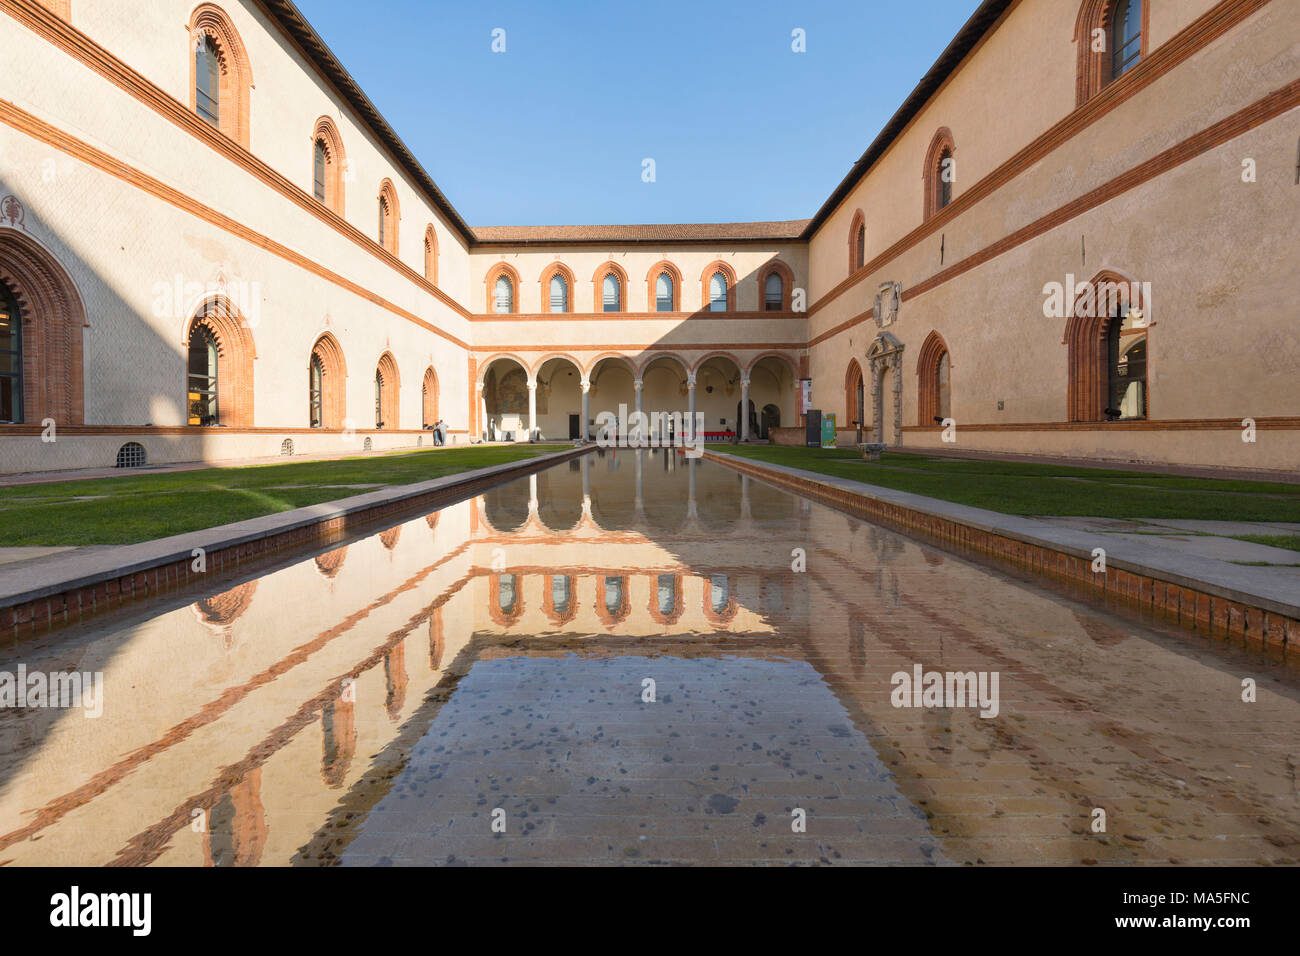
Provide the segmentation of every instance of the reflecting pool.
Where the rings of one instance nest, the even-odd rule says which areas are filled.
[[[0,709],[0,865],[377,865],[507,863],[1256,863],[1300,861],[1300,681],[1264,658],[1050,590],[791,495],[724,467],[663,451],[592,453],[335,548],[289,558],[259,575],[215,581],[209,590],[143,604],[0,651],[0,673],[102,674],[102,712],[41,706]],[[951,696],[952,675],[994,676],[995,708]],[[941,676],[934,700],[909,681],[934,671]],[[1245,678],[1256,682],[1255,701],[1242,700]]]

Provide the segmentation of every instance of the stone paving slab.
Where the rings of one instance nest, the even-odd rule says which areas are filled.
[[[705,450],[705,457],[724,464],[742,464],[966,525],[982,531],[1091,560],[1093,548],[1105,547],[1108,566],[1132,573],[1144,575],[1293,618],[1300,618],[1300,594],[1293,569],[1236,565],[1195,554],[1171,550],[1141,536],[1133,536],[1135,540],[1116,540],[1114,535],[1058,527],[1036,518],[1015,516],[782,465]]]
[[[566,658],[507,658],[478,662],[469,670],[341,858],[343,865],[410,865],[573,862],[815,863],[850,862],[937,864],[949,862],[921,812],[901,792],[891,771],[815,669],[806,662],[782,659]],[[650,675],[657,681],[657,702],[641,702],[642,679]],[[794,806],[807,811],[806,833],[790,829]],[[491,832],[492,812],[505,810],[506,833]],[[564,721],[549,719],[556,708],[564,709]]]
[[[1144,534],[1110,533],[1107,538],[1139,543],[1164,549],[1184,555],[1196,555],[1221,562],[1266,562],[1272,565],[1300,565],[1300,551],[1281,548],[1210,535]],[[1300,587],[1300,577],[1296,584]]]

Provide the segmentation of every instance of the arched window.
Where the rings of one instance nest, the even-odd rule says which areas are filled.
[[[378,240],[380,245],[394,255],[398,254],[399,249],[398,238],[398,228],[400,219],[399,204],[395,188],[391,180],[385,179],[381,185],[378,197]]]
[[[765,280],[764,301],[764,311],[782,311],[784,299],[783,283],[780,275],[772,271]]]
[[[437,284],[437,267],[438,247],[436,235],[433,225],[429,223],[426,227],[424,242],[424,262],[425,278],[432,283]]]
[[[434,369],[430,367],[425,371],[422,387],[422,425],[426,428],[436,425],[439,419],[438,406],[438,379]]]
[[[1110,78],[1116,79],[1138,63],[1140,57],[1142,41],[1141,36],[1142,0],[1117,0],[1113,11],[1110,34],[1111,63]]]
[[[18,423],[23,421],[23,394],[24,390],[22,344],[22,313],[16,298],[4,284],[0,282],[0,423]]]
[[[400,383],[396,363],[391,352],[385,352],[377,365],[375,376],[375,428],[380,429],[399,429],[399,395]]]
[[[848,267],[850,275],[854,274],[865,265],[865,254],[866,250],[865,237],[865,219],[862,210],[858,209],[854,214],[851,221],[848,236]]]
[[[674,293],[674,284],[672,276],[665,272],[661,272],[656,279],[655,299],[657,312],[670,312],[674,311],[675,298]]]
[[[249,148],[249,92],[252,85],[252,75],[246,51],[241,39],[224,10],[212,3],[201,3],[191,17],[189,32],[192,54],[191,107],[199,117],[245,148]]]
[[[219,424],[218,385],[218,356],[216,338],[206,325],[200,324],[190,334],[188,352],[188,424],[206,426]]]
[[[558,273],[550,278],[549,289],[550,312],[569,312],[568,285],[564,277]]]
[[[924,193],[924,218],[929,219],[953,201],[956,170],[955,161],[955,144],[951,131],[942,126],[935,134],[927,151],[923,171]]]
[[[566,575],[556,575],[551,577],[551,599],[552,607],[558,615],[563,616],[568,613],[572,599],[571,586],[571,578]]]
[[[1137,0],[1082,0],[1076,22],[1074,37],[1077,54],[1076,105],[1081,105],[1097,94],[1109,84],[1134,68],[1148,51],[1148,17],[1150,4]]]
[[[1149,304],[1143,301],[1141,284],[1104,270],[1084,286],[1066,326],[1064,339],[1068,347],[1067,411],[1070,421],[1132,420],[1146,418],[1149,413],[1147,362]]]
[[[323,386],[324,371],[322,360],[318,354],[313,353],[309,365],[309,426],[313,428],[322,428],[324,423]]]
[[[727,311],[728,304],[727,285],[726,278],[721,272],[717,272],[710,278],[709,301],[709,311]]]
[[[951,407],[949,377],[950,360],[946,342],[937,332],[932,331],[923,342],[918,358],[917,370],[918,380],[918,425],[922,427],[933,427],[941,425],[942,421],[951,417]]]
[[[612,273],[607,273],[602,281],[602,303],[604,312],[621,312],[621,284],[617,276]]]
[[[497,278],[494,289],[494,313],[510,313],[514,311],[514,292],[513,285],[509,277],[503,274]]]
[[[316,122],[313,132],[313,195],[316,200],[340,215],[344,215],[344,180],[342,171],[345,160],[341,137],[332,119],[322,115]]]
[[[345,386],[346,370],[342,350],[332,333],[326,332],[321,335],[312,347],[308,368],[309,427],[334,429],[342,428],[345,416]]]
[[[221,69],[215,40],[209,35],[204,34],[196,38],[195,71],[195,104],[198,115],[216,129],[220,129],[220,87]]]

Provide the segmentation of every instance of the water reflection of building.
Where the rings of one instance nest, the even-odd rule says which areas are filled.
[[[271,573],[148,620],[125,622],[85,646],[79,668],[104,671],[110,696],[99,721],[46,711],[0,727],[0,860],[23,864],[166,863],[180,865],[245,865],[327,861],[453,691],[459,677],[478,659],[525,654],[671,653],[775,656],[811,662],[896,775],[902,792],[924,804],[955,858],[998,858],[993,839],[1003,833],[990,808],[1002,797],[1067,812],[1098,793],[1145,793],[1125,769],[1144,747],[1194,768],[1232,756],[1217,738],[1195,742],[1153,730],[1189,704],[1145,698],[1130,675],[1159,670],[1172,687],[1206,685],[1221,676],[1205,659],[1171,654],[1061,602],[869,524],[800,501],[717,465],[691,466],[678,456],[584,455],[583,459],[440,510],[436,523],[422,517]],[[1000,670],[1005,721],[981,721],[974,712],[897,710],[889,704],[889,674],[917,663],[928,669]],[[1242,809],[1283,781],[1280,767],[1259,765],[1211,794]],[[1280,701],[1244,718],[1242,734],[1300,725],[1296,706]],[[1097,765],[1089,737],[1126,722],[1145,728],[1141,739],[1109,734],[1115,761]],[[1082,835],[1053,850],[1075,860],[1100,851]],[[56,646],[24,652],[29,667],[67,654]],[[957,784],[978,790],[990,813],[974,813]],[[807,549],[807,572],[790,570],[794,547]],[[1099,694],[1110,702],[1106,716],[1088,713]],[[1118,859],[1140,859],[1140,849],[1115,848]],[[193,829],[194,811],[203,812],[207,830]],[[1063,723],[1062,710],[1084,716]]]

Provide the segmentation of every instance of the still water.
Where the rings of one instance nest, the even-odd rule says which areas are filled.
[[[102,673],[102,714],[42,707],[0,709],[0,865],[390,865],[488,863],[1275,863],[1300,861],[1300,681],[1256,655],[1113,614],[810,502],[717,465],[659,452],[590,454],[337,548],[289,559],[258,577],[223,580],[211,590],[134,607],[0,652],[0,671]],[[959,701],[900,696],[895,675],[922,672],[996,674],[996,708]],[[1242,678],[1257,681],[1257,700],[1242,701]]]

